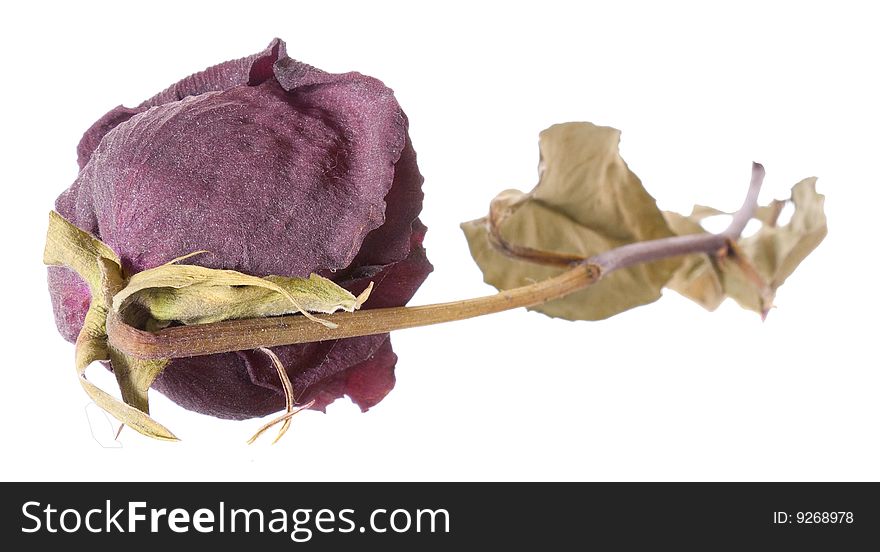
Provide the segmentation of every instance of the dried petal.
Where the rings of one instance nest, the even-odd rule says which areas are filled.
[[[273,77],[273,65],[279,58],[286,58],[286,44],[281,40],[276,38],[263,51],[243,58],[227,61],[210,67],[187,77],[176,83],[142,103],[140,107],[152,107],[180,100],[189,96],[195,96],[210,92],[227,90],[239,86],[248,85],[255,86]]]

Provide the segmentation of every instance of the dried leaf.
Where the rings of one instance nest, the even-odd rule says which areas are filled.
[[[95,237],[72,224],[54,211],[50,211],[49,216],[49,222],[43,260],[44,264],[54,266],[65,266],[73,270],[86,282],[93,297],[101,292],[101,272],[98,259],[102,257],[113,261],[117,266],[121,266],[121,262],[115,252]]]
[[[351,312],[358,308],[368,295],[358,298],[328,279],[315,274],[307,278],[294,278],[275,276],[260,278],[229,270],[217,270],[191,265],[167,264],[132,275],[126,287],[113,298],[113,309],[119,312],[128,301],[135,301],[146,308],[152,318],[161,322],[179,321],[186,324],[198,324],[238,318],[271,316],[301,312],[308,317],[331,327],[336,325],[310,316],[311,312],[330,313],[340,310]]]
[[[111,249],[89,234],[81,230],[56,213],[51,212],[44,258],[45,264],[65,266],[74,270],[88,283],[91,294],[91,303],[76,342],[75,365],[81,386],[95,403],[123,423],[143,434],[162,440],[178,440],[171,432],[146,414],[146,390],[143,394],[143,409],[125,404],[99,388],[86,378],[85,371],[92,362],[111,360],[111,347],[107,344],[106,320],[112,295],[119,289],[124,281],[119,259]],[[120,383],[125,398],[125,388],[134,389]],[[131,375],[137,375],[133,369]]]
[[[126,355],[111,345],[108,345],[109,357],[124,402],[149,415],[148,392],[152,384],[168,364],[169,359],[147,360]]]
[[[539,264],[509,257],[503,250],[520,248],[561,258],[584,258],[633,242],[662,238],[674,235],[652,197],[644,190],[638,177],[630,171],[618,152],[619,130],[586,123],[568,123],[554,126],[542,132],[540,138],[541,163],[539,184],[528,194],[512,190],[503,191],[493,202],[490,216],[462,224],[472,255],[483,272],[485,281],[500,289],[508,289],[559,275],[565,268]],[[661,290],[682,260],[668,259],[617,271],[587,289],[534,308],[548,315],[570,319],[598,320],[659,299]]]
[[[684,257],[680,266],[666,286],[691,299],[710,311],[715,310],[723,301],[726,296],[716,267],[710,257],[704,254],[695,254]],[[669,226],[678,235],[707,233],[697,221],[702,217],[692,214],[690,218],[673,212],[663,212]]]
[[[795,211],[790,222],[780,227],[776,223],[785,202],[776,200],[756,210],[754,218],[763,224],[759,231],[735,244],[731,250],[715,256],[703,255],[690,255],[669,282],[669,287],[712,311],[727,297],[731,297],[744,308],[765,314],[771,306],[774,293],[807,255],[818,246],[827,233],[827,225],[824,213],[824,196],[815,191],[816,178],[807,178],[792,187],[791,198]],[[716,209],[697,205],[688,217],[669,212],[665,213],[669,226],[679,235],[707,232],[699,223],[704,218],[725,213]]]
[[[824,212],[824,196],[816,192],[816,177],[803,179],[792,188],[791,201],[796,209],[789,223],[783,226],[765,226],[756,234],[741,241],[741,248],[753,261],[758,271],[767,277],[771,286],[775,289],[782,285],[809,253],[814,250],[827,234],[827,222]]]

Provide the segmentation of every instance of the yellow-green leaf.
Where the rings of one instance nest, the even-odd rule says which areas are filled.
[[[198,324],[238,318],[270,316],[300,312],[313,319],[309,313],[331,313],[339,310],[352,311],[358,308],[368,295],[368,291],[360,297],[356,297],[330,280],[315,274],[307,278],[294,278],[275,276],[260,278],[229,270],[219,270],[190,265],[167,264],[133,275],[124,289],[114,296],[113,309],[119,311],[130,302],[135,302],[144,307],[153,319],[161,323],[177,321],[187,324]],[[314,319],[333,327],[329,322]]]
[[[112,296],[119,291],[125,282],[118,256],[107,246],[90,234],[81,230],[56,213],[51,212],[44,257],[45,264],[65,266],[74,270],[90,286],[91,302],[76,342],[75,355],[75,366],[79,382],[89,397],[100,407],[126,425],[145,435],[162,440],[177,440],[173,433],[147,415],[146,388],[140,388],[146,376],[136,368],[118,371],[115,367],[125,360],[118,355],[114,361],[112,348],[107,343],[106,323]],[[89,381],[86,376],[86,370],[92,362],[108,360],[113,364],[124,398],[132,400],[133,405],[122,402]],[[152,378],[159,373],[153,371]]]
[[[146,360],[126,355],[111,345],[108,345],[109,357],[124,402],[149,415],[148,391],[152,384],[168,364],[169,359]]]
[[[105,258],[114,262],[117,266],[121,266],[121,262],[114,251],[95,237],[72,224],[56,212],[52,211],[49,214],[49,222],[43,260],[44,264],[56,266],[65,266],[75,271],[88,285],[93,296],[99,292],[101,284],[101,273],[98,263],[100,258]]]

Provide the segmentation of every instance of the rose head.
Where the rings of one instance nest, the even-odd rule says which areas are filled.
[[[130,275],[198,250],[211,252],[187,262],[257,275],[306,276],[315,271],[357,294],[373,281],[376,287],[364,308],[405,305],[432,269],[422,246],[425,228],[418,219],[422,200],[421,177],[407,132],[408,123],[391,90],[375,79],[357,73],[331,74],[288,58],[283,41],[275,40],[263,52],[206,69],[178,82],[135,108],[115,107],[87,130],[78,147],[79,176],[57,200],[56,210],[75,225],[101,239],[116,252]],[[266,415],[284,408],[284,395],[276,371],[266,356],[252,350],[172,360],[152,386],[187,409],[225,418],[240,419]],[[291,377],[298,402],[315,401],[314,408],[320,409],[345,394],[364,410],[379,402],[393,387],[396,358],[387,334],[274,348]],[[90,302],[89,288],[75,273],[65,268],[49,267],[49,285],[57,326],[66,340],[75,341]]]

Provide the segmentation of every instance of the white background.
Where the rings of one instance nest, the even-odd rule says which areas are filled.
[[[413,2],[375,5],[283,2],[191,3],[178,1],[141,3],[5,3],[0,16],[2,51],[3,296],[0,478],[18,480],[877,480],[880,473],[877,337],[877,162],[880,123],[876,19],[857,3],[739,3],[726,9],[699,3],[625,3],[444,4],[428,8]],[[76,176],[75,147],[85,128],[115,104],[135,105],[173,82],[208,65],[260,51],[275,35],[287,40],[289,55],[332,72],[355,70],[378,77],[393,88],[411,120],[411,133],[425,177],[427,248],[436,270],[411,303],[416,305],[491,293],[470,257],[458,223],[485,214],[490,199],[503,188],[529,189],[536,183],[537,133],[554,122],[586,120],[623,129],[622,154],[662,207],[686,211],[697,201],[733,211],[746,189],[752,159],[764,163],[768,174],[761,202],[786,195],[792,183],[815,174],[826,199],[830,236],[783,287],[766,323],[728,302],[712,314],[669,291],[660,301],[600,323],[566,322],[521,310],[443,326],[398,332],[392,337],[398,361],[396,390],[365,415],[345,399],[321,413],[303,413],[278,445],[243,443],[262,421],[230,422],[193,414],[152,392],[153,415],[184,440],[176,444],[153,442],[127,429],[117,449],[102,448],[92,437],[85,396],[75,378],[72,347],[55,332],[41,258],[48,209]],[[108,389],[114,380],[98,366],[89,375]],[[109,432],[109,422],[97,416],[96,432]]]

